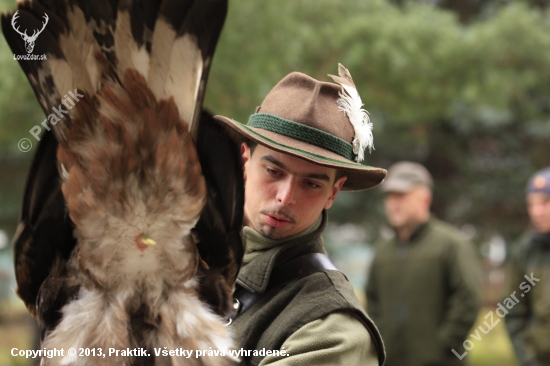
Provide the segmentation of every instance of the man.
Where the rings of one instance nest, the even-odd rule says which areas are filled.
[[[328,261],[321,236],[327,222],[326,210],[330,208],[340,190],[358,190],[372,187],[380,183],[386,175],[386,170],[366,166],[356,162],[369,142],[357,136],[369,136],[370,126],[355,88],[345,91],[336,84],[319,81],[297,72],[288,75],[275,86],[245,125],[221,116],[217,116],[240,141],[245,183],[244,238],[246,245],[243,267],[239,273],[235,304],[239,314],[231,320],[242,363],[248,365],[382,365],[384,358],[383,345],[377,329],[362,308],[345,276],[333,268]],[[349,100],[350,92],[358,103],[353,111],[344,107],[341,100]],[[340,64],[341,81],[352,84],[350,75]]]
[[[386,365],[410,366],[425,365],[459,365],[464,363],[452,352],[453,348],[459,356],[465,352],[462,345],[477,316],[481,303],[481,278],[478,260],[473,247],[455,228],[433,217],[430,213],[433,183],[431,175],[422,165],[410,162],[399,162],[389,168],[387,180],[382,184],[382,190],[385,194],[385,208],[388,221],[395,231],[395,237],[380,242],[371,268],[366,289],[368,311],[379,328],[384,339],[388,354]]]
[[[550,365],[550,167],[539,171],[530,178],[526,191],[527,210],[532,224],[533,230],[520,245],[511,262],[509,269],[507,297],[514,294],[518,301],[509,311],[505,318],[506,326],[517,356],[522,366],[535,366]]]

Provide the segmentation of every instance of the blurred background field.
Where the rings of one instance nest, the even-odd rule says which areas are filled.
[[[550,0],[310,0],[292,1],[230,0],[228,17],[214,58],[207,91],[206,107],[213,112],[244,122],[274,84],[290,71],[300,71],[322,80],[335,73],[338,61],[350,69],[374,125],[374,151],[366,157],[366,164],[387,168],[393,162],[404,159],[420,162],[429,168],[435,179],[433,214],[459,227],[477,245],[485,274],[485,307],[479,314],[484,316],[503,295],[506,261],[517,239],[528,227],[523,194],[525,182],[534,171],[550,164]],[[22,349],[34,347],[33,324],[21,302],[15,298],[11,240],[14,234],[28,168],[37,143],[28,131],[45,119],[22,71],[2,37],[0,41],[0,211],[0,365],[27,365],[24,359],[10,357],[9,350],[14,347]],[[365,192],[340,194],[329,214],[331,224],[325,235],[328,250],[340,269],[346,272],[361,298],[373,249],[371,245],[379,235],[387,234],[380,192],[375,189]],[[502,322],[474,346],[470,356],[471,365],[517,365]],[[24,154],[16,147],[20,138],[30,138],[34,147]],[[14,9],[15,0],[0,0],[0,10]]]
[[[0,312],[0,365],[5,366],[29,366],[39,364],[35,361],[22,357],[12,357],[11,352],[12,348],[25,349],[35,349],[36,331],[35,321],[28,313],[22,302],[13,300],[9,302],[3,302]]]

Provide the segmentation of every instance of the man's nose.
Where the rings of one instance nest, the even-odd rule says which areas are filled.
[[[295,179],[290,178],[280,182],[280,185],[277,194],[277,201],[283,205],[292,205],[296,203],[296,194]]]

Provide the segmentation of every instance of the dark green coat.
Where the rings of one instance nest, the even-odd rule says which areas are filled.
[[[505,317],[505,323],[518,358],[523,365],[538,359],[538,363],[531,365],[550,365],[550,233],[546,234],[532,234],[519,245],[513,256],[509,267],[507,291],[504,296],[509,296],[514,293],[519,302],[513,306]],[[528,276],[532,283],[525,277]]]
[[[428,222],[420,226],[412,236],[410,242],[400,243],[396,237],[380,242],[372,264],[366,289],[368,312],[380,330],[387,350],[387,366],[448,365],[463,365],[450,350],[454,348],[458,354],[463,355],[464,349],[462,345],[477,317],[481,304],[481,277],[478,258],[471,243],[466,240],[457,229],[432,217]]]
[[[341,272],[330,270],[318,272],[265,292],[264,296],[234,321],[232,325],[237,349],[254,350],[280,350],[284,342],[292,335],[306,325],[335,313],[346,313],[354,317],[353,326],[367,329],[376,347],[381,366],[384,358],[383,344],[376,328],[365,312],[355,294],[352,287]],[[238,283],[252,292],[264,293],[272,269],[280,264],[302,255],[312,253],[324,253],[323,243],[321,235],[326,223],[326,213],[313,230],[303,235],[276,243],[262,237],[257,233],[249,229],[245,236],[254,236],[255,243],[246,242],[257,246],[254,251],[248,247],[245,257],[246,264],[239,273]],[[257,365],[262,361],[263,355],[243,357],[242,365]],[[324,334],[315,334],[311,339],[302,339],[302,341],[314,343],[323,338]],[[303,364],[303,359],[299,362],[281,364]],[[347,337],[353,337],[353,330],[351,329]],[[318,357],[334,357],[326,354]],[[327,364],[322,359],[318,364]],[[366,337],[365,342],[371,341]],[[339,364],[347,366],[344,362]]]

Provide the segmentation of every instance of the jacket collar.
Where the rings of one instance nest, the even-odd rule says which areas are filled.
[[[290,237],[276,240],[266,238],[254,230],[248,227],[243,227],[243,236],[246,244],[245,255],[243,261],[244,265],[241,269],[238,276],[237,283],[243,287],[256,293],[263,293],[267,286],[272,271],[275,266],[281,264],[290,259],[300,255],[311,253],[320,252],[325,253],[321,236],[326,226],[327,220],[327,215],[324,209],[322,215],[309,227],[303,231]]]
[[[420,224],[415,228],[410,237],[407,241],[401,241],[398,234],[396,229],[394,227],[394,239],[396,243],[401,243],[403,244],[408,243],[412,243],[414,242],[424,235],[428,226],[435,220],[431,214],[430,218],[426,221]]]
[[[413,232],[409,240],[409,242],[412,242],[416,240],[422,236],[425,233],[426,229],[433,220],[433,219],[431,216],[426,222],[422,223],[416,227],[416,228]]]
[[[550,249],[550,232],[546,232],[548,233],[535,233],[533,236],[531,241],[533,246],[537,246],[541,248],[548,249]]]

